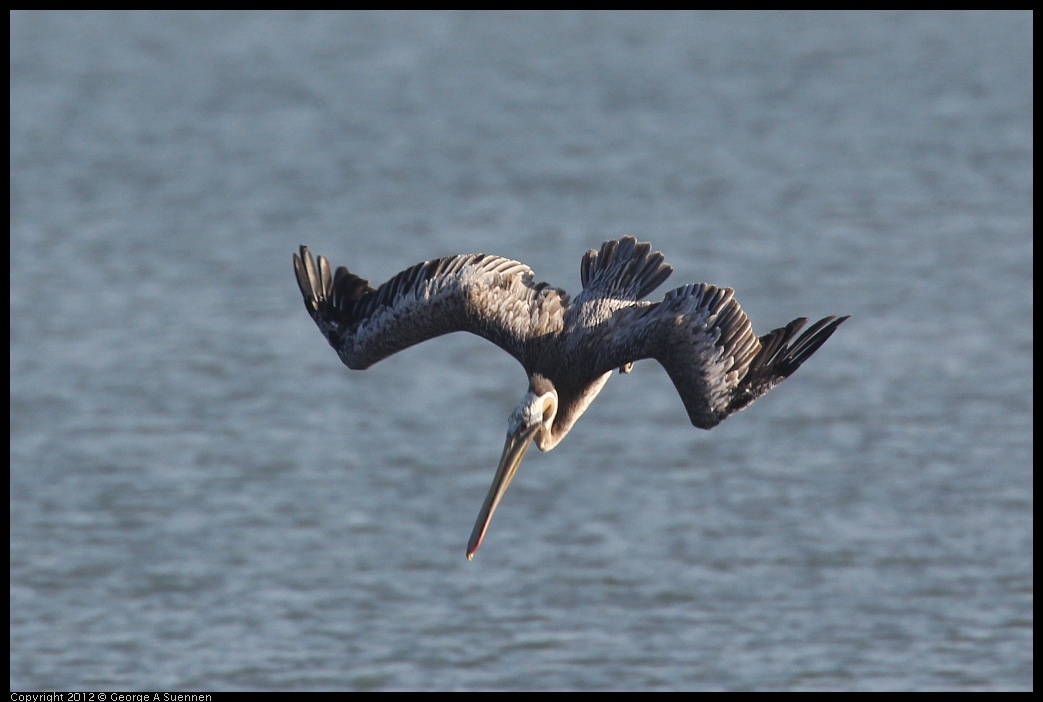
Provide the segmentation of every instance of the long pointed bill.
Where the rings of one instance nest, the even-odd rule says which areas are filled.
[[[486,497],[470,537],[467,549],[467,559],[471,560],[482,541],[492,516],[515,474],[539,426],[539,424],[508,435],[493,482]]]

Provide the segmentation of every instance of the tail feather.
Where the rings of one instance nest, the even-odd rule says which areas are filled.
[[[661,252],[651,252],[651,245],[646,242],[638,243],[634,237],[625,237],[619,240],[606,241],[599,251],[589,250],[581,261],[581,279],[584,290],[620,299],[637,301],[647,296],[664,282],[672,272],[672,267],[665,263]]]

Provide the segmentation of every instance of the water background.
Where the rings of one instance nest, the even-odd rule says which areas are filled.
[[[1033,38],[1031,13],[21,13],[11,19],[11,688],[108,691],[143,689],[1031,689],[1033,676],[1032,399]],[[800,315],[852,314],[852,319],[784,386],[710,433],[692,428],[666,374],[652,361],[612,380],[569,436],[553,453],[530,451],[473,563],[463,549],[499,456],[508,415],[527,387],[520,366],[473,335],[442,337],[358,373],[343,368],[304,312],[292,273],[291,253],[302,243],[378,283],[417,261],[452,253],[491,252],[525,261],[544,279],[576,293],[582,252],[627,233],[652,242],[676,269],[664,289],[699,281],[731,286],[761,334]]]

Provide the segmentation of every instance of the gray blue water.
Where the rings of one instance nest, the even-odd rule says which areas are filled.
[[[824,14],[720,13],[11,13],[11,689],[123,691],[134,689],[1031,689],[1033,676],[1032,321],[1033,70],[1031,13]],[[524,373],[507,355],[473,335],[443,337],[357,373],[344,369],[302,309],[290,257],[302,242],[378,283],[414,262],[452,253],[488,251],[528,262],[540,278],[576,292],[582,252],[627,233],[652,242],[676,269],[666,288],[698,281],[730,286],[761,333],[802,315],[852,314],[852,319],[786,384],[710,433],[692,428],[666,374],[652,361],[616,378],[553,453],[530,451],[473,563],[463,551],[501,450],[507,417],[526,389]]]

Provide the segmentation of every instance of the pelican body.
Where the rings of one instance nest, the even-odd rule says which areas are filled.
[[[345,366],[359,371],[401,350],[443,334],[465,330],[493,342],[520,362],[529,377],[529,389],[509,418],[506,442],[492,483],[469,539],[466,555],[470,560],[483,540],[491,518],[531,443],[546,452],[558,445],[601,390],[615,368],[626,374],[637,360],[656,359],[668,373],[694,426],[707,430],[746,407],[788,377],[821,346],[848,317],[825,317],[797,336],[808,320],[801,317],[758,338],[730,288],[706,284],[687,285],[668,292],[659,303],[643,300],[672,274],[662,254],[630,237],[605,242],[598,251],[589,250],[580,261],[582,290],[572,301],[564,290],[536,281],[529,266],[503,257],[481,254],[451,256],[415,264],[377,288],[341,266],[332,272],[328,259],[320,255],[317,263],[305,245],[294,256],[295,273],[307,310]]]

